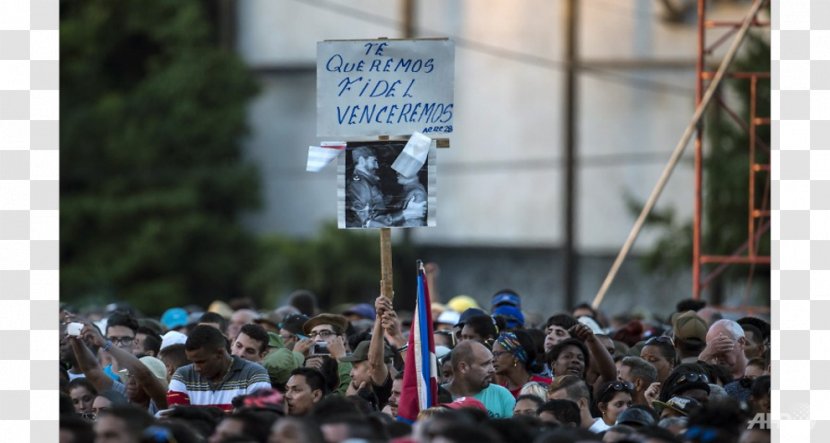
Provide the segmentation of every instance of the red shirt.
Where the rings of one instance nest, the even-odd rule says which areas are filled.
[[[529,381],[525,384],[533,382],[537,382],[545,385],[549,385],[553,380],[550,378],[537,375],[532,375]],[[510,390],[511,394],[517,399],[521,390],[524,386],[524,385],[514,390]],[[506,387],[507,381],[500,385]]]

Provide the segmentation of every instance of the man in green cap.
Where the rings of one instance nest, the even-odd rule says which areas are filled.
[[[371,340],[361,342],[352,354],[339,360],[352,363],[352,369],[350,373],[351,382],[346,392],[347,396],[356,394],[359,389],[368,388],[378,397],[378,409],[382,409],[386,405],[391,394],[393,381],[385,360],[392,358],[392,351],[388,349],[384,340],[383,327],[380,319],[385,312],[393,310],[391,300],[384,296],[378,296],[375,302],[375,308],[377,316],[373,329]]]
[[[381,409],[388,403],[392,388],[392,378],[386,365],[387,356],[391,360],[391,352],[381,352],[379,360],[376,356],[372,356],[370,351],[371,341],[367,340],[360,343],[352,354],[342,359],[343,362],[349,362],[353,365],[350,373],[351,383],[346,391],[346,395],[355,395],[361,389],[370,389],[376,396],[378,400],[378,408]]]
[[[347,343],[345,333],[348,326],[348,320],[342,315],[323,313],[311,318],[303,324],[303,333],[308,337],[297,342],[294,347],[294,351],[299,353],[305,357],[305,365],[309,367],[310,361],[324,355],[329,355],[338,361],[338,372],[340,380],[340,384],[336,392],[345,395],[351,380],[350,374],[352,367],[352,363],[341,360],[347,355]]]

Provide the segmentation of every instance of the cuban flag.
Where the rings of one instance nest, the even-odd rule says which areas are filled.
[[[417,282],[417,302],[410,332],[405,363],[402,393],[399,400],[398,413],[398,420],[409,423],[416,421],[419,411],[434,406],[437,402],[437,366],[434,348],[432,315],[430,298],[423,266],[419,260],[419,266]]]

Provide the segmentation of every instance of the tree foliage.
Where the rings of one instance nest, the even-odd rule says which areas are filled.
[[[307,239],[288,238],[276,235],[264,238],[259,245],[259,267],[249,274],[247,288],[250,293],[263,294],[264,302],[273,307],[279,299],[294,289],[305,288],[316,293],[322,306],[331,306],[342,303],[372,302],[379,295],[380,259],[378,231],[340,230],[333,224],[326,224],[315,237]],[[403,306],[412,306],[409,302],[414,300],[414,254],[412,248],[402,244],[396,244],[393,248],[393,264],[396,295],[395,300]]]
[[[75,302],[118,299],[127,300],[148,313],[156,313],[168,307],[236,295],[243,290],[244,275],[256,259],[255,240],[237,224],[240,213],[257,207],[260,201],[258,171],[241,160],[240,138],[245,134],[246,102],[257,92],[257,83],[236,55],[220,49],[203,1],[88,0],[83,2],[61,1],[61,298]]]

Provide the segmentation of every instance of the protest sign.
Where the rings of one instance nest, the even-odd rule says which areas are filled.
[[[451,41],[443,39],[407,40],[354,40],[317,42],[317,135],[343,137],[391,135],[408,135],[417,131],[430,136],[453,133],[453,99],[454,47]]]

